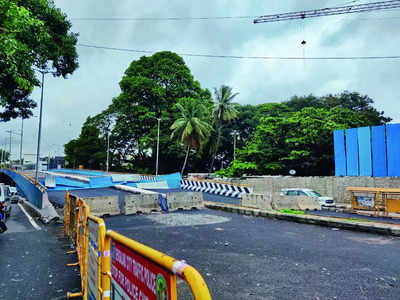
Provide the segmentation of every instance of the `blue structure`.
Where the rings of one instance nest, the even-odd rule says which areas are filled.
[[[371,176],[375,177],[394,176],[400,176],[400,124],[388,124],[379,126],[354,128],[343,130],[337,130],[333,132],[335,159],[335,176]]]

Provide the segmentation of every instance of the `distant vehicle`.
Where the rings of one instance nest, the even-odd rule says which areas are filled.
[[[15,188],[17,187],[9,186],[8,188],[11,196],[17,195],[18,193],[17,189]]]
[[[335,203],[332,197],[329,197],[323,196],[317,192],[311,189],[301,188],[289,188],[287,189],[282,189],[280,194],[283,196],[303,196],[317,198],[322,206],[335,206]]]
[[[0,184],[0,204],[4,211],[5,215],[6,219],[7,218],[10,216],[11,212],[11,198],[9,193],[9,189],[4,184]]]

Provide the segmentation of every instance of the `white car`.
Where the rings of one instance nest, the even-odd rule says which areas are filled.
[[[287,189],[282,189],[280,194],[283,196],[306,196],[311,197],[318,198],[319,201],[321,206],[335,206],[335,203],[332,197],[326,197],[311,189],[301,188],[289,188]]]

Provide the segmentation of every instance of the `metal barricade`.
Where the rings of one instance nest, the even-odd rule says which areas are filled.
[[[110,230],[106,232],[106,227],[103,219],[90,215],[90,209],[83,200],[71,195],[67,191],[64,212],[64,233],[70,237],[75,246],[78,257],[78,263],[69,265],[79,265],[81,278],[81,292],[67,294],[67,298],[81,297],[85,300],[94,300],[145,299],[154,299],[177,300],[177,276],[183,279],[190,287],[195,300],[210,300],[211,298],[208,288],[203,278],[197,270],[183,261],[177,260],[156,250],[144,245],[116,232]]]

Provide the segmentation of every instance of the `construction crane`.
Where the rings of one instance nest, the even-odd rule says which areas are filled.
[[[370,12],[371,11],[391,9],[400,8],[400,0],[394,0],[390,1],[385,1],[363,4],[343,6],[339,7],[327,8],[312,10],[303,11],[269,15],[261,16],[253,20],[254,24],[270,22],[275,22],[289,20],[311,18],[316,17],[347,14],[352,13]]]

